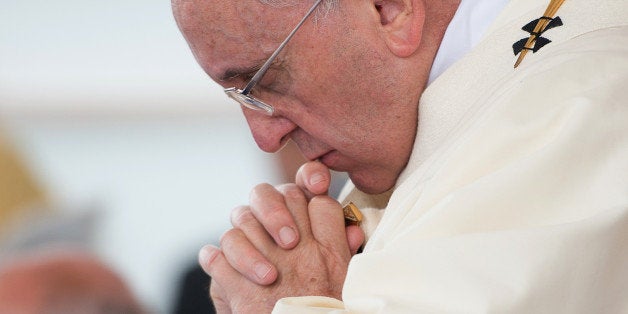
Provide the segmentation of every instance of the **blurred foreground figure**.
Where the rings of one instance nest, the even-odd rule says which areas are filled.
[[[0,313],[23,314],[60,314],[64,313],[107,314],[125,314],[144,313],[123,281],[105,265],[95,257],[86,253],[67,251],[56,251],[54,252],[40,252],[15,258],[7,263],[0,266]]]
[[[47,203],[45,195],[30,175],[7,141],[0,137],[0,314],[127,314],[142,313],[142,309],[127,286],[119,276],[90,252],[91,228],[94,221],[93,213],[66,215],[53,212]]]
[[[44,207],[46,197],[42,190],[32,178],[29,172],[19,157],[13,150],[9,142],[0,133],[0,243],[24,216],[31,214],[39,214]]]

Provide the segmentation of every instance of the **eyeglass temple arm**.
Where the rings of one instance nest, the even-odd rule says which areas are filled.
[[[258,82],[268,69],[276,57],[283,49],[288,42],[305,21],[323,0],[316,0],[315,4],[313,5],[307,13],[287,37],[273,53],[269,58],[257,72],[245,87],[242,92],[242,94],[246,95],[250,93],[250,91]]]

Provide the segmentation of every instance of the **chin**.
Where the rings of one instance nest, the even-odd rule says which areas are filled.
[[[349,176],[356,188],[365,193],[370,194],[380,194],[385,192],[393,188],[396,182],[397,176],[388,176],[382,175],[378,176],[374,175],[365,175],[355,174],[349,173]]]

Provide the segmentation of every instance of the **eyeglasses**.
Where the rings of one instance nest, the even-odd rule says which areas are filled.
[[[224,89],[224,91],[228,96],[236,101],[241,105],[245,107],[253,110],[262,112],[270,116],[272,116],[274,112],[273,106],[267,104],[257,99],[250,95],[251,91],[261,79],[277,56],[283,49],[296,32],[316,8],[323,0],[316,0],[316,1],[306,14],[287,37],[273,53],[260,69],[256,72],[252,78],[243,89],[238,89],[234,87]]]

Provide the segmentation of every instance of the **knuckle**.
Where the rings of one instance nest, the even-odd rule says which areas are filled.
[[[241,227],[249,224],[256,221],[256,218],[247,206],[240,206],[235,208],[232,212],[231,219],[232,225],[235,227]]]
[[[214,285],[210,285],[210,289],[209,294],[210,298],[216,300],[214,299],[220,298],[221,294],[221,293],[219,290],[219,289],[216,284],[212,284]]]
[[[263,210],[263,214],[266,218],[267,221],[283,221],[285,217],[290,214],[286,206],[283,206],[279,204],[274,204],[272,205],[264,208]]]
[[[303,191],[295,184],[292,183],[288,184],[284,184],[278,187],[278,188],[282,193],[286,199],[304,199],[305,195]]]
[[[264,204],[271,202],[276,199],[279,193],[274,187],[268,184],[264,183],[265,184],[260,184],[253,188],[250,194],[249,199],[252,209],[255,210],[259,205]]]
[[[251,198],[261,197],[263,195],[267,194],[270,189],[274,189],[271,184],[266,183],[262,183],[257,185],[251,190],[250,196],[251,194]]]
[[[209,288],[209,296],[213,301],[215,303],[221,303],[226,301],[223,298],[223,294],[224,294],[220,286],[216,284],[213,282],[211,282]]]
[[[205,245],[199,253],[199,263],[205,272],[211,276],[214,269],[214,263],[220,254],[220,250],[210,245]]]
[[[224,248],[229,248],[230,244],[238,237],[239,237],[239,232],[241,232],[237,229],[233,228],[224,232],[220,238],[220,246]]]
[[[340,206],[340,205],[337,201],[330,197],[325,195],[320,195],[312,198],[310,202],[312,205],[323,206]]]
[[[286,189],[290,188],[292,186],[296,186],[296,184],[292,183],[283,183],[281,184],[276,186],[276,188],[278,191],[282,191],[282,192]]]
[[[256,212],[254,215],[251,211],[252,217],[258,216],[261,221],[268,221],[278,217],[282,217],[284,215],[288,214],[289,212],[284,202],[272,201],[267,201],[251,209]]]
[[[221,249],[225,257],[230,264],[237,269],[243,269],[250,257],[251,253],[243,250],[241,239],[242,239],[241,235],[240,230],[236,229],[231,229],[224,233],[220,240]]]

